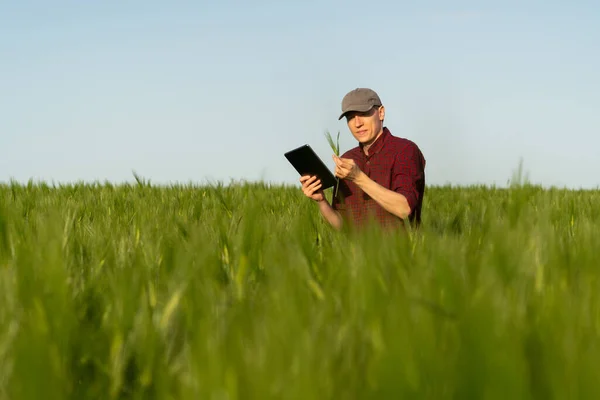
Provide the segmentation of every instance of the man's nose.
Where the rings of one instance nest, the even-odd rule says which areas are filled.
[[[359,116],[355,116],[354,119],[355,125],[356,127],[360,127],[362,124],[362,120]]]

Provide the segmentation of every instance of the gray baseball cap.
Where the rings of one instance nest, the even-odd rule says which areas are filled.
[[[347,112],[355,111],[356,112],[365,112],[374,107],[381,106],[382,103],[377,93],[371,89],[367,88],[356,88],[345,95],[342,101],[342,105],[341,106],[342,112],[338,119],[341,120]]]

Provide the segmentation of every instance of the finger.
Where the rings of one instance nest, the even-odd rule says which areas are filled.
[[[306,175],[301,178],[301,182],[305,185],[309,184],[317,177],[313,176]]]
[[[340,159],[340,165],[341,165],[345,167],[349,167],[353,165],[353,160],[349,159]]]
[[[304,177],[303,175],[300,179],[301,184],[304,186],[307,184],[310,179],[310,176],[306,175]]]
[[[312,184],[308,187],[308,189],[314,191],[323,184],[321,182],[320,180]]]
[[[343,165],[340,165],[336,168],[342,173],[344,173],[348,171],[348,168]]]
[[[316,190],[316,188],[321,186],[321,181],[319,180],[309,186],[309,189],[314,190],[312,191]]]
[[[339,167],[341,169],[348,168],[348,166],[345,162],[339,161],[340,162],[336,163],[337,167]]]
[[[317,176],[311,176],[311,177],[303,182],[303,187],[307,188],[314,184],[318,181],[320,181]]]
[[[316,191],[317,192],[321,187],[321,185],[320,183],[317,187],[309,189],[304,190],[304,192],[305,196],[310,197],[314,195]]]

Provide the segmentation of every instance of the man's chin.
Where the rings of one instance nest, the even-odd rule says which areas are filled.
[[[356,134],[354,136],[357,141],[361,143],[365,143],[369,141],[369,139],[368,135],[364,134],[365,135]]]

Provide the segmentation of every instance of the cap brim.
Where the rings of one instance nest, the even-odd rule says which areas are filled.
[[[343,112],[341,114],[337,120],[341,120],[347,113],[352,112],[366,112],[372,109],[372,108],[377,105],[366,105],[362,106],[352,106],[347,109]]]

